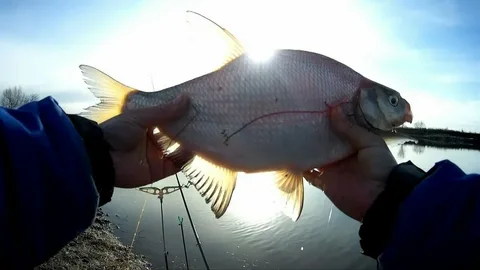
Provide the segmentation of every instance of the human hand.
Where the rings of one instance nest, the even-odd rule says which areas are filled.
[[[383,139],[379,136],[351,122],[339,106],[331,110],[330,117],[334,131],[346,140],[353,146],[355,153],[347,158],[323,168],[323,172],[313,171],[304,172],[305,179],[322,190],[335,206],[348,216],[361,222],[366,212],[380,193],[382,192],[390,172],[398,164]]]
[[[113,162],[115,170],[115,186],[123,188],[132,188],[141,186],[155,182],[178,172],[181,167],[192,157],[192,154],[187,152],[181,152],[180,159],[174,161],[164,157],[162,150],[157,143],[158,136],[153,135],[154,128],[181,117],[188,110],[188,98],[181,96],[168,104],[155,107],[128,111],[112,118],[104,122],[100,125],[103,131],[105,139],[113,148],[110,152]]]

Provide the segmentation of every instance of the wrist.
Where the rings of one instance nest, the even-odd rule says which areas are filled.
[[[389,241],[395,225],[398,211],[401,205],[405,199],[416,186],[419,183],[425,178],[426,173],[409,161],[395,166],[390,173],[385,185],[384,190],[380,192],[366,212],[359,231],[360,239],[360,243],[365,255],[376,259],[383,251]]]
[[[372,206],[378,197],[385,189],[385,183],[383,182],[378,182],[378,184],[372,187],[371,188],[368,192],[368,194],[364,197],[368,198],[362,205],[362,209],[358,212],[358,216],[354,217],[353,218],[358,221],[362,222],[365,216],[368,211]]]
[[[113,160],[110,153],[110,145],[104,140],[103,132],[96,122],[90,120],[76,115],[68,115],[72,123],[83,140],[84,145],[90,162],[93,177],[97,191],[99,194],[99,207],[110,201],[112,196],[115,182],[115,170],[113,164]]]

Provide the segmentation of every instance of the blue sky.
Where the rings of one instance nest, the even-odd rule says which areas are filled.
[[[157,90],[181,82],[208,71],[201,63],[206,64],[209,56],[205,48],[187,41],[184,18],[186,9],[198,11],[222,24],[254,50],[262,51],[271,48],[292,48],[310,50],[328,55],[350,66],[366,76],[400,91],[412,104],[415,120],[423,120],[428,126],[456,128],[480,132],[480,83],[480,18],[480,2],[473,0],[401,0],[379,1],[375,0],[301,1],[249,1],[164,0],[150,1],[76,0],[54,1],[38,1],[2,0],[0,5],[0,87],[21,86],[28,91],[54,96],[68,112],[76,112],[96,101],[83,83],[78,65],[89,64],[98,67],[123,82],[140,89],[151,90],[152,79]]]

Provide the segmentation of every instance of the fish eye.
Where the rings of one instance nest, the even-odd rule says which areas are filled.
[[[398,104],[398,97],[394,96],[389,96],[389,98],[388,98],[391,105],[393,106],[397,106]]]

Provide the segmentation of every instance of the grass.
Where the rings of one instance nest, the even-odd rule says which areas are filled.
[[[113,234],[112,225],[100,208],[95,220],[91,227],[72,241],[47,262],[35,268],[37,270],[55,269],[82,270],[112,269],[113,270],[136,270],[151,269],[151,264],[145,260],[144,256],[135,255],[129,247],[123,245]]]

